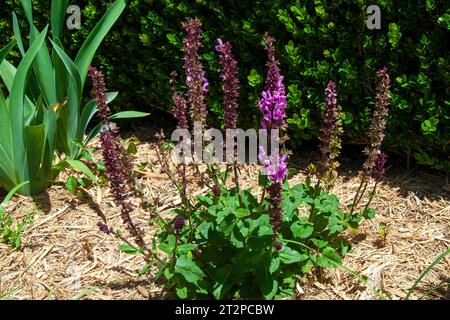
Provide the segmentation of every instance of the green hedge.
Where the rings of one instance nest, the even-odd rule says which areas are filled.
[[[204,20],[204,57],[207,68],[207,75],[211,82],[209,100],[211,124],[218,125],[222,110],[217,57],[213,51],[216,37],[231,41],[239,64],[242,87],[241,96],[241,126],[256,126],[259,118],[256,102],[262,89],[265,72],[265,56],[260,43],[262,33],[267,30],[278,39],[277,46],[289,94],[289,120],[291,141],[297,145],[316,136],[324,88],[330,78],[339,83],[339,100],[345,112],[346,143],[364,143],[364,132],[368,124],[376,83],[376,70],[385,65],[389,67],[393,84],[391,110],[386,147],[393,152],[415,157],[420,163],[430,165],[441,170],[449,170],[450,120],[450,62],[449,52],[450,2],[435,0],[406,1],[400,0],[355,0],[251,1],[233,0],[223,1],[135,0],[128,2],[128,7],[99,51],[96,62],[107,72],[110,88],[122,92],[115,108],[148,110],[152,108],[170,110],[169,72],[175,69],[181,70],[182,63],[180,50],[183,33],[180,23],[188,17],[194,16]],[[64,45],[76,48],[111,1],[85,0],[83,4],[83,29],[72,34],[72,41]],[[12,33],[9,12],[13,9],[20,12],[18,1],[4,0],[0,17],[0,43],[4,44]],[[381,8],[382,30],[369,30],[365,25],[366,6],[377,3]],[[36,11],[35,17],[42,26],[49,14],[50,0],[33,1]]]

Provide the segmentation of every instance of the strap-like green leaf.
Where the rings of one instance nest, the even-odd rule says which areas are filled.
[[[65,20],[65,16],[67,8],[68,2],[68,0],[52,0],[51,7],[51,26],[52,34],[54,39],[61,38],[61,33]]]
[[[145,117],[150,115],[150,113],[141,112],[135,111],[122,111],[124,112],[119,112],[110,116],[109,119],[113,120],[118,119],[123,119],[140,118]]]
[[[88,68],[99,46],[107,34],[121,14],[125,8],[125,0],[116,0],[113,4],[94,28],[88,36],[79,51],[75,60],[75,64],[77,65],[82,81],[82,86],[84,86],[84,82],[88,71]]]
[[[414,290],[420,282],[431,270],[436,265],[446,256],[450,254],[450,249],[448,249],[437,258],[436,259],[419,277],[415,282],[408,292],[406,297],[405,300],[408,300]]]
[[[16,14],[13,11],[13,30],[15,37],[17,41],[18,47],[21,54],[23,56],[25,55],[25,51],[22,39],[20,28]]]
[[[85,106],[83,109],[80,120],[79,130],[77,136],[80,141],[83,139],[86,130],[90,122],[95,114],[98,110],[96,104],[94,100],[90,100]],[[118,93],[119,92],[109,92],[111,93],[107,93],[107,103],[111,102],[117,97]]]
[[[22,168],[16,168],[16,174],[21,181],[27,180],[27,164],[25,160],[24,133],[24,102],[26,81],[33,62],[44,42],[47,32],[47,26],[43,32],[39,34],[36,40],[25,55],[22,60],[17,70],[11,89],[9,103],[9,110],[11,125],[12,145],[14,146],[13,150],[13,160],[17,165],[22,163],[24,164]]]
[[[27,153],[27,157],[29,173],[28,176],[31,181],[36,179],[38,175],[42,161],[45,144],[46,140],[45,131],[45,125],[43,124],[33,126],[27,126],[25,129],[25,146]]]
[[[12,197],[19,189],[28,184],[29,184],[29,181],[26,181],[16,186],[12,189],[9,192],[0,205],[0,207],[4,207],[9,201]]]
[[[25,13],[28,22],[31,26],[33,24],[33,20],[32,5],[32,1],[30,0],[21,0],[21,3]]]
[[[0,76],[9,92],[11,92],[11,88],[14,80],[15,75],[17,70],[16,69],[11,63],[6,60],[2,60],[4,61],[0,64]]]
[[[0,50],[0,63],[4,62],[3,61],[8,55],[17,43],[15,39],[14,39],[8,43],[5,47]]]
[[[134,111],[123,111],[125,112],[120,112],[110,116],[109,118],[110,120],[119,119],[135,118],[144,117],[149,115],[149,113],[140,112]],[[99,123],[98,125],[91,130],[86,138],[83,143],[83,145],[87,145],[90,141],[98,135],[104,125],[102,124],[104,123]]]

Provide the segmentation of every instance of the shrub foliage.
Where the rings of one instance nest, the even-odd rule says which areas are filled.
[[[290,126],[292,142],[298,144],[317,136],[323,89],[329,78],[337,80],[340,92],[347,143],[362,143],[359,138],[368,125],[376,80],[372,71],[386,65],[391,71],[393,82],[391,93],[392,103],[386,145],[391,151],[413,157],[420,163],[444,170],[449,169],[450,104],[449,45],[450,9],[446,1],[428,0],[424,1],[306,0],[242,1],[230,0],[225,2],[200,0],[190,2],[175,0],[129,0],[126,10],[100,50],[97,58],[111,83],[110,88],[121,92],[121,108],[149,108],[170,109],[169,77],[172,69],[180,69],[182,61],[179,55],[183,36],[178,23],[193,15],[205,22],[204,47],[201,52],[206,62],[206,73],[212,84],[220,82],[217,73],[219,62],[214,52],[214,41],[219,37],[225,40],[232,40],[239,66],[241,84],[240,113],[241,126],[256,126],[258,121],[257,99],[263,85],[265,59],[259,48],[262,34],[267,31],[278,38],[277,50],[288,89],[289,106],[287,120]],[[71,41],[66,40],[66,47],[77,48],[112,1],[87,0],[83,2],[82,29],[72,33]],[[17,1],[5,0],[0,18],[0,42],[5,44],[11,35],[11,18],[8,12],[19,11]],[[208,98],[210,124],[219,126],[219,119],[222,113],[220,86],[212,85]],[[381,30],[369,30],[366,26],[366,6],[378,3],[381,9]],[[50,0],[32,1],[37,11],[35,16],[43,25],[50,13]],[[25,24],[23,15],[20,20]]]

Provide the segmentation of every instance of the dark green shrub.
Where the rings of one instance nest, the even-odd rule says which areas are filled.
[[[323,101],[322,91],[328,80],[333,79],[338,82],[340,100],[345,114],[344,118],[347,143],[364,143],[363,135],[368,123],[375,85],[375,70],[386,64],[393,80],[391,114],[386,147],[393,152],[415,158],[419,163],[430,165],[441,170],[449,170],[450,106],[449,44],[450,10],[448,2],[435,0],[411,1],[365,1],[327,0],[223,1],[136,0],[128,2],[127,9],[99,51],[98,61],[106,72],[110,88],[121,92],[119,103],[114,104],[122,109],[139,109],[146,111],[150,108],[170,110],[169,72],[180,67],[182,62],[179,56],[182,36],[179,24],[191,15],[204,20],[205,27],[203,55],[211,82],[219,83],[216,73],[218,66],[217,58],[213,53],[216,37],[232,41],[239,66],[242,85],[241,98],[241,127],[256,126],[258,119],[256,103],[264,74],[264,56],[259,47],[262,32],[268,31],[278,39],[278,50],[289,91],[289,118],[291,142],[297,145],[316,136],[320,107]],[[73,33],[71,42],[65,44],[76,49],[111,1],[87,0],[83,5],[83,29]],[[0,42],[5,44],[10,32],[10,12],[18,7],[17,1],[5,0],[0,17]],[[212,85],[209,100],[211,125],[217,125],[222,111],[220,87]],[[365,24],[366,6],[377,3],[381,8],[381,30],[369,30]],[[33,1],[37,20],[47,21],[50,0]]]

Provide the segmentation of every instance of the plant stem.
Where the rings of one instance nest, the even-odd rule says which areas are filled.
[[[238,197],[239,205],[242,209],[243,205],[243,204],[240,191],[239,181],[239,177],[237,168],[237,164],[235,162],[233,165],[234,174],[234,178],[237,191]]]
[[[350,216],[352,215],[355,207],[356,206],[358,197],[362,187],[364,183],[364,180],[362,179],[359,186],[356,194],[355,194],[353,202],[351,207]]]
[[[318,189],[320,193],[320,180],[318,180],[315,187],[314,188],[314,201],[311,207],[311,209],[309,218],[309,222],[314,222],[315,214],[315,201],[318,195],[317,193]]]
[[[379,182],[376,182],[371,193],[370,194],[369,200],[368,201],[363,211],[364,213],[367,210],[371,202],[374,197],[378,183]]]
[[[179,234],[177,232],[176,236],[175,245],[173,251],[172,259],[170,265],[170,270],[173,274],[174,268],[174,266],[176,258],[176,253],[178,245],[179,238]]]

